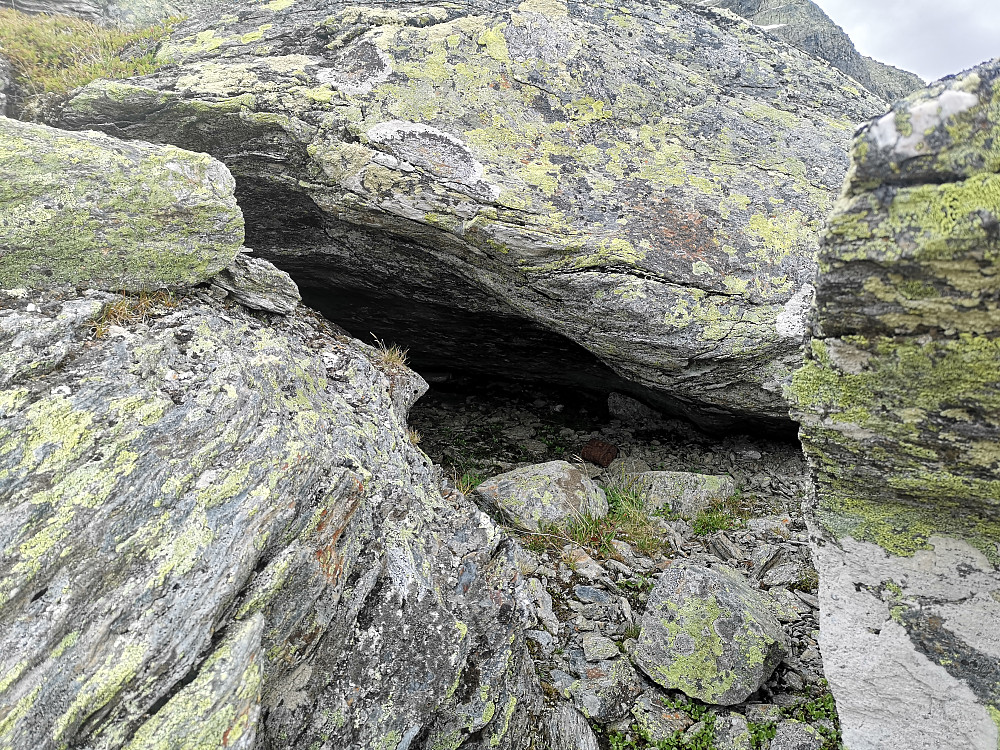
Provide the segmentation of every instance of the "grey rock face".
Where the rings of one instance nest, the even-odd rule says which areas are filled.
[[[442,496],[429,460],[412,446],[394,409],[388,378],[371,363],[367,350],[301,309],[265,322],[242,309],[188,297],[93,339],[91,322],[113,295],[57,299],[20,292],[0,295],[0,668],[3,679],[3,744],[15,750],[67,747],[147,748],[185,738],[202,746],[287,747],[290,736],[305,747],[384,748],[423,733],[429,746],[478,734],[495,748],[524,741],[531,690],[513,581],[518,578],[510,548],[488,518],[457,493]]]
[[[699,9],[631,0],[623,6],[531,1],[516,8],[486,2],[475,9],[419,3],[366,8],[311,0],[243,7],[239,14],[199,15],[161,47],[160,56],[177,64],[130,82],[94,82],[70,102],[62,123],[214,153],[234,170],[250,225],[248,244],[294,276],[306,300],[352,331],[374,333],[409,346],[416,365],[533,377],[631,392],[712,426],[743,418],[785,421],[788,413],[779,384],[798,364],[818,227],[846,170],[845,148],[853,125],[883,105],[837,71],[769,38],[742,20]]]
[[[525,529],[536,531],[544,524],[561,524],[584,515],[600,518],[608,513],[608,505],[604,491],[577,468],[565,461],[553,461],[544,464],[522,467],[486,480],[475,489],[473,496],[487,507]]]
[[[630,478],[646,493],[648,507],[654,509],[665,507],[669,508],[686,518],[692,518],[715,503],[729,499],[736,491],[735,482],[729,477],[680,472],[652,471],[637,474]]]
[[[129,292],[174,289],[205,281],[232,263],[244,239],[244,219],[234,196],[235,181],[224,165],[210,157],[167,146],[122,141],[99,133],[75,133],[0,117],[0,288],[48,289],[59,286]]]
[[[6,117],[12,94],[13,80],[13,72],[9,63],[2,55],[2,50],[0,50],[0,117]]]
[[[575,708],[565,703],[561,703],[553,709],[546,719],[544,730],[549,750],[598,750],[599,746],[597,739],[586,718]]]
[[[923,87],[925,83],[919,76],[880,62],[860,54],[847,34],[812,0],[708,0],[708,4],[731,10],[778,37],[799,48],[826,61],[856,80],[870,91],[888,102],[893,102]]]
[[[791,393],[816,486],[816,506],[812,521],[822,609],[821,643],[827,675],[837,701],[846,746],[866,750],[889,746],[985,749],[997,744],[1000,685],[1000,632],[983,624],[1000,620],[1000,547],[1000,486],[995,451],[1000,415],[996,369],[999,296],[995,282],[996,228],[1000,219],[1000,169],[995,146],[1000,128],[1000,64],[994,62],[934,85],[897,104],[860,131],[853,150],[854,163],[824,238],[812,340],[806,365],[794,376]]]
[[[764,683],[787,651],[788,643],[769,597],[751,588],[739,573],[723,566],[711,569],[684,562],[675,562],[661,576],[651,594],[642,621],[642,627],[634,657],[637,666],[659,684],[668,689],[678,690],[707,703],[730,705],[744,701]]]
[[[746,718],[736,712],[717,718],[715,725],[715,747],[719,750],[752,750],[753,746]],[[773,740],[770,749],[775,748]]]
[[[784,721],[778,724],[775,736],[771,741],[770,750],[820,750],[824,745],[824,738],[817,730],[807,724],[793,721]]]
[[[235,300],[249,308],[279,314],[287,314],[293,311],[302,299],[297,287],[288,274],[275,268],[270,262],[241,253],[236,256],[233,263],[212,279],[212,283],[224,290]]]

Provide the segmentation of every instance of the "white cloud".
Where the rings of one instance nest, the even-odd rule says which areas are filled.
[[[931,80],[962,71],[985,60],[1000,57],[1000,3],[992,0],[851,0],[815,0],[831,18],[849,34],[860,52],[882,61],[911,71]]]

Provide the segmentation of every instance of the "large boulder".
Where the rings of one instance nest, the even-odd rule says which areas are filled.
[[[925,86],[925,81],[915,74],[896,68],[860,54],[847,34],[813,0],[708,0],[707,4],[728,9],[746,18],[766,31],[811,54],[824,60],[853,78],[870,91],[888,102],[892,102]]]
[[[847,747],[857,750],[891,747],[993,750],[997,746],[1000,715],[1000,542],[1000,478],[998,474],[1000,289],[996,283],[1000,223],[1000,60],[937,83],[901,102],[862,129],[853,147],[853,165],[823,241],[813,333],[807,364],[794,376],[792,395],[816,485],[815,556],[820,579],[821,641],[826,674],[836,697]]]
[[[743,417],[785,423],[788,409],[779,384],[798,365],[819,226],[847,169],[846,147],[856,122],[883,110],[884,104],[837,71],[725,12],[634,0],[609,6],[551,0],[465,5],[412,2],[368,7],[322,0],[290,0],[200,12],[160,47],[159,59],[169,64],[149,76],[124,82],[95,81],[68,103],[60,123],[210,152],[232,168],[248,223],[248,243],[293,276],[309,302],[349,329],[406,344],[416,366],[535,378],[620,390],[714,426]]]
[[[642,620],[640,634],[633,658],[637,666],[658,684],[670,690],[679,690],[706,703],[732,705],[744,701],[764,684],[787,652],[789,644],[778,620],[773,602],[763,593],[752,588],[738,572],[725,566],[711,569],[678,560],[662,574],[650,595]]]
[[[0,288],[47,289],[60,286],[130,292],[178,288],[206,281],[232,263],[244,240],[243,216],[234,196],[234,181],[227,168],[215,159],[171,146],[121,141],[101,133],[70,132],[0,117]]]
[[[100,292],[58,296],[21,291],[0,294],[0,719],[2,746],[16,750],[65,748],[236,747],[295,747],[396,748],[419,736],[423,747],[455,747],[472,735],[493,747],[525,747],[533,674],[525,655],[512,546],[487,517],[455,491],[442,493],[435,467],[412,445],[394,404],[390,381],[370,348],[335,333],[317,316],[302,309],[266,318],[231,304],[223,308],[208,295],[169,297],[93,337],[94,323],[108,306],[127,309],[141,301]]]

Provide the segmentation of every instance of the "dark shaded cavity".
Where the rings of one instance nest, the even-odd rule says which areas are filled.
[[[284,185],[241,180],[237,195],[247,221],[247,245],[293,277],[302,292],[304,302],[356,337],[371,343],[373,338],[408,349],[408,363],[432,384],[482,379],[511,381],[515,386],[540,385],[581,389],[604,400],[611,391],[627,394],[668,415],[688,418],[702,428],[793,434],[792,423],[746,418],[649,388],[622,378],[581,345],[519,314],[507,301],[482,290],[468,279],[492,271],[493,260],[459,245],[441,247],[452,239],[432,227],[359,209],[338,217],[322,212],[309,197]],[[507,278],[511,270],[496,268]]]

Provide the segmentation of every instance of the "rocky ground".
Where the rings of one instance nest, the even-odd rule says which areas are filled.
[[[611,508],[604,519],[571,518],[561,526],[543,524],[541,533],[515,533],[520,542],[519,567],[537,624],[529,633],[531,651],[548,700],[556,704],[568,700],[588,718],[595,735],[578,734],[578,747],[635,748],[838,748],[839,732],[832,699],[827,692],[817,642],[817,584],[801,510],[808,484],[806,465],[796,441],[741,435],[707,436],[683,422],[662,419],[627,398],[612,396],[609,403],[580,394],[496,383],[467,386],[446,383],[433,388],[415,407],[409,420],[422,449],[466,492],[496,474],[562,459],[581,469],[604,489]],[[776,669],[747,699],[725,707],[690,699],[681,691],[663,689],[636,667],[644,615],[666,571],[686,571],[734,570],[777,615],[789,647]],[[690,473],[710,485],[712,476],[728,479],[711,502],[682,514],[666,505],[654,510],[651,495],[628,480],[631,475],[652,470]],[[592,455],[594,441],[615,446],[619,454],[606,468],[583,460],[581,454]]]

